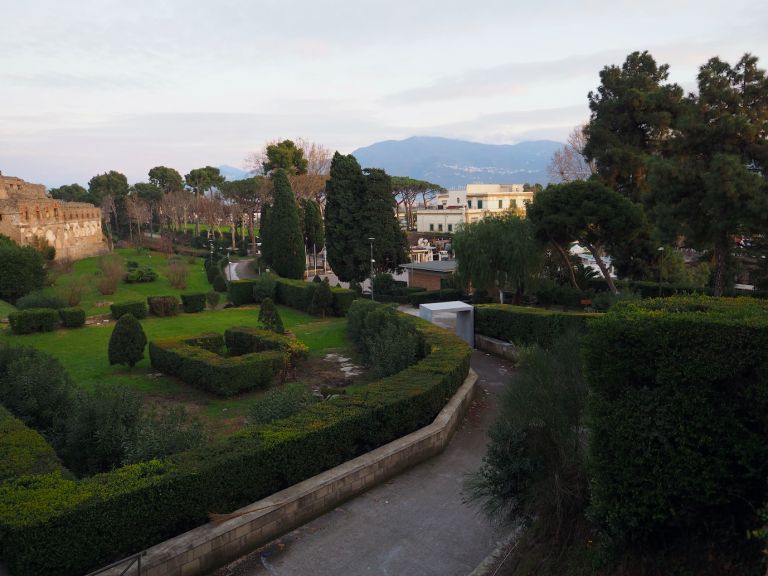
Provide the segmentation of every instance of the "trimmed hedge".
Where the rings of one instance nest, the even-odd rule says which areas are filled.
[[[31,308],[29,309],[16,311],[9,313],[8,318],[12,332],[15,334],[29,334],[35,332],[42,332],[53,331],[59,320],[59,315],[57,310],[48,308]]]
[[[179,302],[177,296],[152,296],[147,298],[148,307],[151,314],[159,317],[174,316],[178,314]]]
[[[312,476],[430,423],[466,378],[472,350],[456,336],[422,321],[416,324],[428,343],[432,354],[402,372],[367,385],[349,386],[346,394],[311,406],[297,415],[265,425],[252,426],[230,438],[168,458],[125,467],[80,481],[70,481],[55,473],[0,485],[0,553],[11,573],[20,576],[43,574],[52,576],[82,574],[206,522],[209,512],[228,512]]]
[[[677,296],[714,295],[714,288],[707,286],[690,286],[666,283],[660,284],[656,281],[617,281],[616,285],[619,290],[629,289],[640,294],[642,298],[651,298]],[[731,297],[746,297],[760,299],[768,299],[768,290],[737,290],[732,288],[724,290],[724,296]],[[595,278],[588,281],[588,287],[597,291],[604,291],[608,290],[607,284],[603,278]]]
[[[275,277],[276,283],[276,291],[275,295],[277,303],[301,310],[309,313],[312,307],[312,297],[319,283]],[[333,298],[333,315],[338,316],[345,316],[353,301],[358,298],[358,294],[352,290],[335,287],[331,287]]]
[[[67,307],[59,309],[59,315],[63,326],[69,328],[78,328],[84,326],[86,318],[86,313],[81,307]]]
[[[239,280],[229,281],[227,284],[228,288],[227,290],[229,299],[234,305],[238,306],[246,304],[255,303],[253,291],[257,281],[250,279],[246,279],[244,280]]]
[[[65,471],[57,455],[40,433],[28,427],[20,420],[16,418],[2,406],[0,406],[0,483],[24,476],[46,474],[56,471]]]
[[[768,468],[768,303],[746,298],[673,297],[618,305],[613,311],[590,323],[584,342],[586,377],[589,385],[590,459],[593,515],[617,542],[634,544],[647,551],[688,545],[684,542],[712,543],[709,550],[731,550],[745,547],[746,531],[760,525],[755,512],[766,500]],[[755,546],[755,560],[759,555],[759,546]]]
[[[458,289],[450,289],[417,292],[409,295],[408,300],[415,308],[422,304],[447,301],[461,300],[464,295],[462,291]]]
[[[518,345],[530,345],[537,344],[545,348],[549,347],[558,336],[568,330],[574,330],[578,332],[585,332],[587,320],[601,316],[598,313],[561,312],[542,309],[498,304],[475,305],[475,332],[482,335],[514,343]]]
[[[188,294],[181,294],[181,298],[183,309],[185,313],[196,313],[205,310],[206,304],[206,293],[190,293]]]
[[[140,319],[146,318],[148,313],[147,304],[143,301],[130,301],[132,302],[116,303],[111,305],[110,308],[112,316],[115,320],[128,313],[132,314],[135,318]]]
[[[268,387],[290,361],[287,342],[278,343],[274,334],[266,332],[262,339],[260,330],[233,328],[227,331],[224,342],[235,347],[229,351],[232,356],[224,357],[219,352],[221,348],[221,337],[217,335],[206,335],[194,338],[174,338],[151,341],[149,347],[150,359],[153,368],[170,375],[176,376],[191,385],[219,395],[230,396],[245,390]]]

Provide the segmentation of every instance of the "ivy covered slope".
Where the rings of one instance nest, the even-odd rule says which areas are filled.
[[[366,385],[351,386],[346,394],[313,405],[297,415],[265,425],[250,427],[230,438],[163,459],[128,466],[78,481],[59,471],[8,479],[0,485],[0,556],[14,575],[79,575],[206,522],[208,512],[227,512],[266,496],[430,423],[466,378],[472,349],[454,335],[416,319],[412,320],[424,339],[426,356],[400,372]]]

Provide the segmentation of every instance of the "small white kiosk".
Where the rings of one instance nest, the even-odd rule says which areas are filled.
[[[474,307],[461,301],[452,301],[427,304],[421,304],[419,308],[419,316],[423,319],[432,322],[432,317],[434,312],[451,312],[456,314],[456,334],[474,348]]]

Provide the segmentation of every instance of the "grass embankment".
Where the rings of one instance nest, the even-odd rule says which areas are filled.
[[[7,318],[8,314],[16,309],[14,306],[7,302],[0,300],[0,319],[3,319]]]
[[[68,276],[85,276],[87,280],[88,290],[83,296],[80,304],[88,316],[110,313],[109,304],[136,300],[145,300],[150,296],[179,295],[183,293],[201,292],[206,293],[212,289],[207,281],[201,258],[194,258],[194,262],[188,262],[186,257],[182,260],[188,265],[187,286],[183,289],[173,288],[164,272],[168,263],[168,256],[159,252],[141,251],[131,248],[117,249],[113,252],[127,261],[135,261],[141,266],[150,266],[159,276],[154,282],[130,284],[121,281],[115,293],[111,295],[103,295],[97,289],[96,284],[99,258],[95,257],[83,259],[75,262],[72,271],[61,275],[57,279],[56,284],[61,285],[66,282]],[[50,293],[58,293],[55,285],[45,290]],[[2,315],[2,308],[0,308],[0,318]]]
[[[110,366],[107,357],[108,342],[115,322],[76,329],[19,336],[12,335],[7,328],[0,332],[0,341],[15,345],[31,346],[51,354],[61,362],[77,385],[87,389],[100,384],[126,386],[141,394],[147,403],[182,404],[208,422],[214,434],[226,433],[242,425],[242,419],[250,404],[265,392],[257,391],[243,394],[233,398],[223,399],[187,385],[179,380],[153,371],[146,351],[145,358],[130,371],[122,366]],[[165,318],[149,318],[141,321],[148,340],[181,336],[192,336],[205,332],[220,332],[232,326],[258,326],[258,306],[244,308],[231,308]],[[289,308],[278,307],[286,329],[291,331],[310,348],[310,363],[330,350],[347,350],[346,318],[316,318]]]

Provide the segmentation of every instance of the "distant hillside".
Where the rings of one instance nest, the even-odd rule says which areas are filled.
[[[384,141],[353,151],[354,155],[363,167],[383,168],[389,174],[427,180],[449,188],[461,188],[470,183],[548,183],[547,167],[554,152],[561,147],[562,143],[547,140],[524,142],[513,145],[493,145],[436,137],[412,137],[401,141]]]
[[[229,181],[240,180],[245,179],[250,177],[250,174],[246,171],[227,165],[223,165],[218,167],[221,174],[227,178],[225,179]]]

